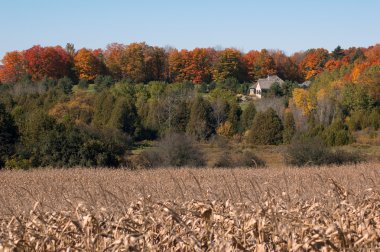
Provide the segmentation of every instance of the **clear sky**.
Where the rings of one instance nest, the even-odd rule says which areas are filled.
[[[191,49],[197,47],[234,47],[246,52],[252,49],[281,49],[290,54],[296,51],[320,47],[332,50],[339,44],[344,48],[352,46],[369,46],[380,42],[380,0],[248,0],[105,0],[0,0],[0,59],[6,51],[26,49],[34,45],[64,45],[68,42],[74,43],[75,47],[105,48],[107,44],[114,42],[125,44],[144,41],[151,45]]]

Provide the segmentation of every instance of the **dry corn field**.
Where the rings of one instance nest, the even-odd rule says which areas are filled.
[[[103,169],[60,169],[25,171],[0,171],[0,251],[208,251],[380,251],[380,164],[371,163],[352,166],[296,169],[292,168],[238,169],[160,169],[148,171],[111,170]]]

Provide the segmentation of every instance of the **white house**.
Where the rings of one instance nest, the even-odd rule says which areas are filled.
[[[275,83],[279,83],[277,84],[281,85],[285,82],[283,80],[276,75],[268,75],[268,77],[266,78],[259,79],[258,81],[249,88],[249,95],[252,96],[259,98],[262,98],[262,93],[270,89],[270,87]]]

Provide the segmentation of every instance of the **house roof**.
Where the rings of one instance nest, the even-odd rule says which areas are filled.
[[[301,87],[309,87],[311,83],[311,81],[306,81],[301,84],[298,85]]]
[[[276,75],[270,75],[266,78],[262,78],[260,79],[250,87],[252,88],[256,88],[258,84],[260,85],[261,89],[269,89],[273,84],[277,82],[277,83],[282,84],[284,81]]]

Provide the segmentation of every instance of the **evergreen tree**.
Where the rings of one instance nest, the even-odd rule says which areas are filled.
[[[243,110],[241,118],[241,130],[244,131],[250,129],[252,126],[253,121],[257,111],[256,112],[256,108],[253,102],[250,102],[247,107]]]
[[[187,102],[185,101],[180,101],[175,108],[174,114],[172,118],[172,122],[171,123],[173,128],[176,129],[177,132],[184,132],[186,131],[186,127],[188,123],[190,115],[190,110]]]
[[[14,153],[15,148],[15,144],[17,141],[19,136],[17,127],[11,115],[6,110],[4,105],[0,103],[0,168],[4,166],[4,163],[7,158]]]
[[[66,94],[70,94],[72,93],[73,83],[71,79],[67,77],[65,77],[58,80],[58,88],[64,92]]]
[[[332,122],[330,126],[325,129],[322,135],[327,145],[332,146],[337,146],[349,144],[352,140],[352,136],[346,125],[339,119],[337,119]]]
[[[252,124],[251,131],[249,137],[250,141],[254,144],[267,145],[277,145],[282,143],[283,138],[282,133],[283,135],[283,126],[281,120],[276,113],[272,108],[271,108],[264,112],[258,112],[255,117]]]
[[[116,100],[115,105],[112,111],[108,125],[110,127],[118,129],[133,136],[135,130],[137,126],[137,116],[136,107],[130,101],[123,97],[121,97]]]
[[[211,125],[213,125],[211,117],[212,109],[210,103],[206,100],[201,97],[196,97],[193,102],[191,107],[189,121],[186,132],[194,136],[199,140],[208,138],[212,134],[214,130]]]
[[[104,91],[98,95],[95,99],[94,108],[96,109],[94,110],[93,123],[97,126],[103,126],[107,125],[108,122],[112,113],[113,108],[115,101],[115,99],[112,94],[106,91]]]
[[[342,48],[340,48],[342,47],[338,45],[334,50],[333,49],[332,55],[335,60],[341,59],[344,55],[344,52]]]
[[[233,134],[237,132],[238,130],[239,123],[240,117],[242,112],[240,106],[235,102],[233,102],[230,106],[228,114],[227,121],[230,122],[232,128],[232,132]]]
[[[292,112],[288,111],[290,112],[286,112],[284,118],[284,125],[283,138],[283,142],[287,144],[289,144],[294,135],[296,131],[295,121],[293,116]]]

